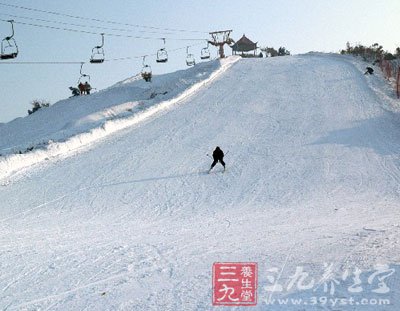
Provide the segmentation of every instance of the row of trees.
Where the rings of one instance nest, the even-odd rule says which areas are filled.
[[[353,46],[348,42],[346,44],[346,49],[341,50],[341,54],[349,54],[357,56],[361,56],[367,59],[372,60],[383,59],[387,60],[400,59],[400,47],[397,47],[395,53],[393,54],[389,52],[384,50],[382,45],[375,43],[368,47],[360,44]]]
[[[281,56],[285,56],[290,55],[290,51],[288,50],[284,47],[279,47],[279,49],[277,50],[272,47],[264,47],[266,48],[261,48],[260,50],[265,53],[266,57],[272,57]]]

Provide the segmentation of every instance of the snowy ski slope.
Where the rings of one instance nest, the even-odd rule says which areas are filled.
[[[206,62],[188,70],[183,70],[157,77],[151,84],[145,82],[139,75],[125,80],[105,90],[90,96],[75,97],[58,102],[49,108],[40,110],[30,116],[23,118],[17,118],[0,129],[0,159],[0,179],[9,176],[14,173],[55,156],[61,156],[65,157],[75,153],[79,149],[84,147],[126,127],[132,126],[181,102],[185,98],[193,95],[202,87],[212,81],[240,58],[233,57],[220,61]]]
[[[316,291],[300,290],[295,286],[284,292],[272,293],[265,287],[270,284],[267,271],[276,267],[279,272],[279,283],[286,284],[298,266],[303,267],[317,282],[323,275],[324,264],[332,262],[336,279],[346,270],[362,269],[363,293],[354,294],[355,299],[383,297],[390,299],[390,304],[380,309],[373,305],[362,306],[362,310],[398,310],[400,306],[400,209],[400,161],[400,120],[396,103],[381,76],[363,76],[364,63],[338,55],[309,54],[265,59],[230,59],[221,66],[216,63],[198,66],[189,71],[161,77],[162,83],[153,87],[161,90],[172,78],[179,89],[172,97],[153,100],[146,109],[182,96],[167,108],[82,144],[58,153],[51,153],[47,147],[26,154],[4,168],[0,189],[1,206],[0,211],[0,310],[212,310],[212,263],[217,262],[258,262],[258,304],[250,310],[359,310],[356,306],[319,305],[313,306],[283,306],[270,302],[275,298],[303,298],[325,295],[321,281]],[[101,109],[111,109],[100,97],[111,99],[143,82],[127,81],[127,88],[111,88],[93,97],[103,105],[93,120],[81,115],[69,125],[89,120],[82,131],[71,125],[69,134],[81,134],[111,120],[99,116]],[[397,271],[385,280],[391,291],[380,296],[372,292],[365,276],[375,271],[377,265],[385,265]],[[12,148],[13,134],[21,147],[32,141],[47,141],[52,133],[43,128],[38,136],[27,139],[8,123],[0,127],[7,137],[0,137],[2,149]],[[211,162],[207,156],[218,144],[226,153],[227,171],[223,174],[219,165],[211,174],[205,174]],[[94,99],[85,98],[57,104],[60,110],[75,102],[89,106]],[[348,284],[336,287],[335,298],[349,296]],[[34,167],[13,166],[33,157]],[[123,107],[119,120],[127,123],[132,120]],[[179,83],[184,75],[190,76],[190,83]],[[133,103],[136,93],[126,100]],[[228,310],[248,309],[237,307]]]

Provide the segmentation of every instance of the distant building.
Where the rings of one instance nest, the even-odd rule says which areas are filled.
[[[231,46],[232,50],[232,55],[240,55],[243,57],[257,57],[256,52],[258,47],[257,46],[257,42],[255,43],[253,42],[248,38],[244,35],[243,34],[242,38],[235,42],[235,44]]]

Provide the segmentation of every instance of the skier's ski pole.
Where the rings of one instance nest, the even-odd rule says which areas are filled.
[[[212,157],[208,154],[205,155],[210,158]]]

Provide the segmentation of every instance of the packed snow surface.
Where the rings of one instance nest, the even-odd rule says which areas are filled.
[[[338,55],[309,54],[289,57],[216,61],[197,65],[189,70],[155,77],[152,84],[132,79],[87,97],[72,98],[0,127],[0,242],[0,310],[201,310],[224,309],[212,306],[212,266],[214,262],[258,262],[258,304],[251,310],[359,310],[356,305],[341,306],[320,302],[313,306],[280,305],[271,301],[278,298],[343,297],[389,299],[391,304],[385,306],[365,305],[361,310],[400,310],[400,170],[400,122],[398,104],[381,75],[363,76],[365,63]],[[226,152],[227,172],[218,164],[210,174],[206,173],[211,163],[209,155],[217,145]],[[380,281],[390,289],[385,294],[372,291],[380,286],[378,279],[367,278],[384,266]],[[309,275],[301,281],[294,282],[292,277],[299,267]],[[362,271],[360,278],[362,291],[355,292],[348,289],[360,288],[353,273],[358,269]],[[284,287],[282,291],[270,292],[271,281]],[[324,267],[332,266],[332,275],[324,279]],[[312,278],[316,281],[312,289],[302,289]],[[333,285],[335,293],[325,292],[324,287]],[[346,270],[350,273],[346,280],[341,280]]]

